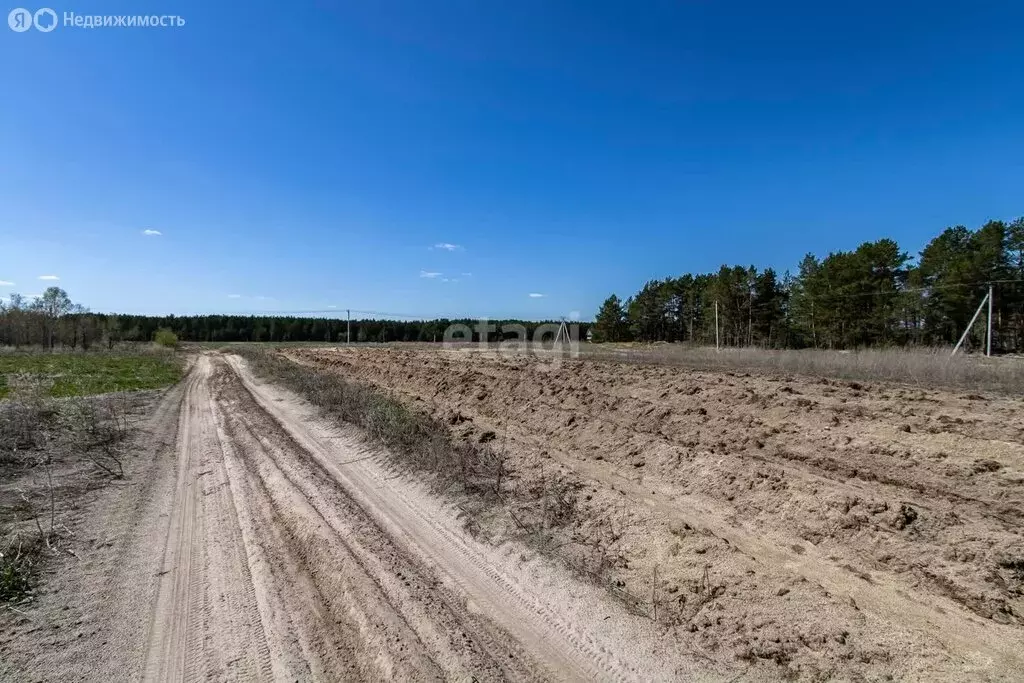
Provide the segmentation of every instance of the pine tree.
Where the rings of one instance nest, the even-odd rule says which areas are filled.
[[[626,312],[622,303],[618,297],[613,294],[605,300],[596,318],[594,328],[594,340],[601,342],[607,341],[609,342],[624,341],[626,329]]]

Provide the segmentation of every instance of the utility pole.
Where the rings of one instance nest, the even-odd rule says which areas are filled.
[[[718,302],[716,299],[715,304],[715,310],[716,344],[716,351],[720,350],[719,322],[719,317]]]
[[[991,356],[992,344],[992,333],[993,311],[993,285],[990,283],[988,297],[988,310],[987,333],[987,341],[986,356]]]
[[[347,317],[347,327],[346,340],[346,344],[350,344],[351,320],[350,309],[346,309]]]
[[[989,305],[989,310],[991,311],[991,300],[992,290],[990,285],[990,291],[983,299],[953,350],[951,356],[955,355],[961,347],[968,336],[975,323],[988,301]],[[991,334],[990,330],[991,320],[991,313],[989,315],[989,338]]]

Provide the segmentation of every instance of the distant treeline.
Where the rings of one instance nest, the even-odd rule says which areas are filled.
[[[594,341],[662,341],[714,345],[717,338],[722,345],[774,348],[851,348],[894,345],[933,346],[955,344],[991,286],[993,293],[993,349],[1001,352],[1024,352],[1024,217],[1010,223],[991,221],[974,231],[960,225],[943,230],[913,260],[892,238],[866,242],[853,251],[832,252],[822,259],[807,253],[795,274],[724,264],[716,273],[690,274],[647,282],[640,291],[625,300],[613,295],[604,302],[593,324],[579,323],[580,340],[592,330]],[[343,342],[348,326],[344,319],[289,316],[141,316],[92,313],[73,303],[62,289],[53,287],[31,302],[15,294],[0,306],[0,345],[58,345],[73,348],[152,340],[159,329],[171,330],[183,342]],[[479,342],[474,319],[404,321],[363,319],[350,321],[352,342],[441,342],[449,325],[460,324],[473,328],[472,340]],[[489,334],[490,342],[502,339],[501,326],[523,325],[532,340],[540,322],[506,320],[493,322],[499,331]],[[983,337],[983,315],[970,338],[977,349]]]
[[[214,315],[192,316],[142,316],[92,313],[73,303],[63,290],[53,287],[31,302],[13,294],[9,303],[0,305],[0,345],[19,346],[40,345],[49,347],[88,348],[100,345],[111,347],[118,343],[152,341],[158,330],[171,330],[181,342],[345,342],[349,327],[346,320],[308,317]],[[351,342],[443,342],[446,328],[458,324],[469,326],[474,342],[479,340],[476,319],[450,320],[404,321],[362,319],[351,321]],[[490,341],[501,340],[501,328],[516,324],[524,326],[531,340],[541,323],[533,321],[494,320],[495,331],[489,334]],[[580,334],[585,337],[588,325],[580,324]]]
[[[693,274],[647,282],[640,291],[624,301],[613,295],[606,300],[598,314],[594,329],[595,340],[683,341],[715,345],[717,307],[719,339],[722,345],[776,348],[852,348],[880,345],[939,345],[956,343],[987,292],[993,286],[994,350],[1024,352],[1024,218],[1008,223],[994,220],[973,231],[963,226],[950,227],[932,240],[914,261],[893,239],[865,243],[853,251],[834,252],[822,259],[808,253],[801,262],[797,273],[778,275],[773,269],[723,265],[717,273]],[[977,347],[983,328],[980,318],[973,339]]]

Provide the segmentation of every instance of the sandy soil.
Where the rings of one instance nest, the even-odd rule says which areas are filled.
[[[657,622],[677,645],[723,666],[740,665],[746,675],[788,675],[805,678],[932,680],[1019,680],[1024,664],[1024,400],[967,392],[927,391],[889,385],[584,361],[568,362],[556,371],[528,359],[467,352],[360,348],[288,350],[286,355],[392,391],[448,422],[464,439],[504,439],[519,486],[532,486],[559,471],[586,484],[585,511],[562,552],[584,566],[598,547],[610,586],[659,608]]]
[[[744,670],[733,663],[722,665],[676,645],[674,638],[651,621],[632,614],[598,587],[579,581],[546,561],[524,558],[516,545],[495,547],[470,538],[454,510],[417,483],[395,473],[378,450],[369,450],[357,434],[331,425],[290,394],[254,380],[238,358],[202,355],[182,384],[165,395],[145,429],[142,454],[132,463],[127,484],[109,487],[87,505],[71,530],[80,541],[79,561],[62,564],[46,581],[36,602],[21,611],[0,614],[0,677],[4,680],[636,680],[643,679],[728,680]]]

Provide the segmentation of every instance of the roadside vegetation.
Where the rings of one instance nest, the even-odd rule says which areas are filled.
[[[241,345],[230,350],[245,358],[256,374],[282,384],[307,399],[331,417],[363,428],[368,439],[381,444],[401,458],[398,465],[432,473],[441,488],[457,487],[466,493],[501,493],[504,463],[501,454],[485,443],[469,443],[455,440],[447,425],[425,414],[412,410],[395,397],[365,385],[348,381],[339,375],[295,363],[269,349],[250,345]]]
[[[57,396],[52,392],[57,383],[45,375],[20,375],[8,388],[8,397],[0,402],[0,604],[13,605],[31,598],[38,571],[49,557],[75,555],[68,515],[79,508],[84,493],[126,477],[127,442],[157,394],[145,391],[122,391],[85,396],[81,394],[107,385],[64,378],[62,386],[73,386],[79,394]],[[165,370],[161,376],[170,384],[179,375]],[[151,374],[145,384],[156,384]],[[139,382],[129,385],[137,389]]]
[[[457,498],[468,529],[475,533],[489,533],[495,530],[485,520],[508,516],[516,532],[541,551],[553,552],[557,549],[556,536],[575,521],[577,498],[582,486],[568,476],[557,473],[532,477],[510,470],[503,436],[488,432],[471,441],[458,438],[451,428],[460,422],[457,414],[445,422],[424,412],[413,409],[397,397],[361,383],[350,381],[335,372],[293,362],[277,352],[256,345],[243,345],[230,349],[245,358],[256,374],[287,387],[308,400],[330,417],[362,428],[367,439],[385,446],[395,467],[420,474],[428,474],[435,489]]]
[[[78,508],[82,493],[126,476],[125,447],[135,425],[157,394],[150,391],[174,384],[181,378],[183,363],[171,350],[147,346],[139,348],[93,349],[88,351],[50,350],[43,348],[0,348],[0,604],[11,607],[31,598],[38,571],[50,557],[74,554],[66,513]]]

